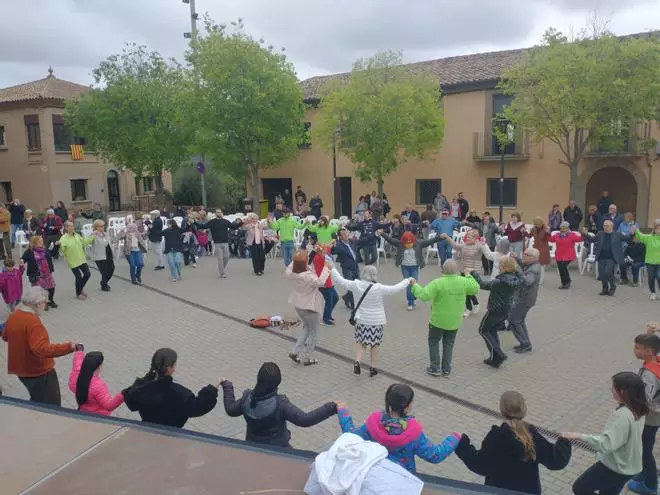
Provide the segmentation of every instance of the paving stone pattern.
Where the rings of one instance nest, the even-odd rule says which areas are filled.
[[[56,262],[57,300],[61,308],[43,314],[52,341],[84,341],[87,350],[103,350],[105,357],[103,376],[112,391],[118,391],[147,371],[152,353],[159,347],[173,347],[180,355],[175,379],[195,390],[224,376],[233,381],[238,392],[255,384],[257,368],[265,361],[276,361],[284,371],[281,390],[303,409],[315,408],[327,400],[346,400],[358,422],[383,405],[384,392],[393,379],[380,375],[374,378],[352,375],[353,329],[347,323],[349,313],[340,302],[335,311],[336,327],[322,327],[318,344],[332,354],[319,353],[319,366],[300,368],[286,358],[297,330],[284,331],[282,337],[248,327],[239,321],[262,315],[296,315],[287,301],[291,285],[283,276],[282,259],[268,259],[264,277],[253,276],[249,260],[231,259],[228,279],[218,279],[215,258],[201,258],[198,268],[185,267],[183,281],[171,283],[166,271],[152,272],[153,255],[149,255],[143,277],[146,287],[136,287],[118,278],[113,281],[111,294],[98,291],[99,274],[94,269],[87,291],[90,296],[85,303],[74,298],[73,277],[63,261]],[[497,411],[500,393],[514,389],[523,393],[528,401],[529,421],[557,431],[599,432],[614,406],[610,392],[610,376],[617,371],[638,369],[632,351],[633,336],[644,331],[646,321],[659,318],[660,303],[650,301],[644,288],[620,287],[615,297],[598,297],[600,285],[592,276],[573,272],[574,284],[570,291],[557,291],[558,279],[555,268],[550,266],[536,306],[527,318],[535,351],[521,356],[514,353],[500,370],[491,370],[482,363],[487,351],[477,331],[481,315],[467,317],[458,336],[454,352],[454,369],[450,379],[429,377],[424,371],[428,363],[427,320],[429,307],[422,302],[414,312],[407,312],[404,293],[389,297],[387,309],[388,322],[378,368],[411,381]],[[453,431],[467,432],[477,445],[497,418],[417,389],[414,412],[432,438],[438,442]],[[576,448],[568,469],[557,473],[542,471],[545,493],[570,493],[571,482],[594,461],[594,455]],[[316,427],[307,429],[292,427],[294,447],[320,451],[328,447],[339,433],[335,417]],[[238,438],[244,436],[244,420],[228,418],[220,406],[205,417],[189,421],[187,428]],[[478,482],[482,479],[470,473],[456,457],[436,466],[420,461],[420,472]],[[0,346],[0,385],[7,396],[28,397],[18,379],[6,375],[6,346]],[[66,387],[72,359],[67,356],[56,361],[66,407],[75,407],[75,399]],[[378,269],[383,283],[399,282],[401,275],[390,260]],[[438,266],[433,263],[421,271],[421,284],[440,274]],[[120,259],[116,275],[128,278],[128,265]],[[507,350],[517,343],[506,331],[501,337]],[[133,419],[137,416],[122,405],[115,414]],[[483,313],[489,293],[482,291],[479,297]]]

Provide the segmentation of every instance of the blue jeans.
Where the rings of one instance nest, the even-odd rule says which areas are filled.
[[[11,236],[11,241],[12,245],[15,244],[16,240],[16,231],[18,230],[22,230],[22,224],[11,224],[10,228]]]
[[[441,261],[442,264],[448,259],[452,259],[452,247],[451,243],[447,240],[441,240],[437,245],[438,250]]]
[[[413,278],[417,281],[419,274],[419,266],[406,266],[402,265],[401,268],[402,276],[405,278]],[[407,302],[409,306],[413,306],[415,303],[415,298],[412,293],[412,287],[408,284],[406,291]]]
[[[171,251],[167,253],[167,259],[172,280],[177,280],[181,278],[181,268],[183,264],[183,253],[179,252]]]
[[[141,281],[141,275],[142,269],[144,265],[142,252],[138,251],[131,251],[129,255],[126,257],[129,264],[130,270],[130,275],[132,282]]]
[[[323,313],[323,322],[328,323],[332,321],[332,312],[334,308],[338,302],[339,298],[337,291],[334,287],[328,288],[324,287],[320,289],[325,301]]]
[[[291,263],[293,258],[295,246],[293,241],[281,241],[281,249],[285,267],[289,266]]]

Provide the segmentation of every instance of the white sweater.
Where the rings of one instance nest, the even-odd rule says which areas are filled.
[[[390,295],[402,291],[409,285],[409,279],[405,279],[395,285],[391,286],[359,280],[350,281],[343,278],[336,269],[332,268],[331,275],[333,283],[341,286],[353,293],[354,301],[356,305],[364,292],[369,285],[373,285],[357,311],[356,316],[356,321],[364,325],[383,325],[387,324],[384,306],[383,296]]]

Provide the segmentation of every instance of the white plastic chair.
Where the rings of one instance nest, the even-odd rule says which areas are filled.
[[[179,228],[181,228],[182,223],[183,219],[183,217],[177,216],[179,217],[174,217],[174,220]]]
[[[460,229],[460,233],[465,233],[472,229],[471,227],[467,226],[461,226]]]
[[[292,217],[296,222],[300,222],[300,216],[296,215],[292,216]]]
[[[597,277],[597,265],[594,250],[595,243],[590,244],[589,253],[586,258],[583,264],[583,269],[582,274],[584,274],[584,271],[590,271],[592,267]]]
[[[89,237],[91,234],[92,236],[93,228],[93,224],[91,223],[87,223],[82,226],[82,234],[84,238]]]
[[[380,257],[382,253],[384,260],[385,265],[387,262],[387,257],[385,249],[385,239],[381,236],[378,243],[377,250],[377,265],[379,265],[380,261]]]
[[[584,242],[578,242],[580,243],[575,243],[574,248],[575,246],[576,257],[578,265],[579,273],[583,275],[584,269]]]
[[[168,227],[168,219],[165,217],[162,216],[160,217],[163,225],[163,229],[167,229]]]
[[[425,256],[425,263],[428,264],[429,258],[430,255],[433,254],[437,257],[439,266],[441,263],[441,259],[439,254],[438,245],[439,244],[435,243],[427,247],[426,253]],[[429,235],[429,239],[431,239],[437,237],[437,232],[430,232]]]
[[[458,232],[454,231],[452,238],[455,243],[459,244],[463,244],[464,242],[465,232]]]
[[[17,230],[15,234],[16,238],[15,240],[18,247],[19,254],[19,258],[21,257],[24,251],[29,245],[29,241],[26,234],[23,230]]]
[[[329,221],[329,225],[332,226],[337,226],[337,227],[341,226],[341,221],[338,219],[332,219]]]
[[[535,238],[532,236],[530,236],[527,240],[527,248],[533,248],[535,243]],[[551,248],[550,248],[551,250],[553,249]]]

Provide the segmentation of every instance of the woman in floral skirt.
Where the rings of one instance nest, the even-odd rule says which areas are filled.
[[[48,301],[46,309],[59,307],[54,301],[54,296],[56,284],[52,274],[54,270],[51,254],[44,248],[44,241],[42,236],[33,236],[30,240],[29,246],[23,254],[22,259],[26,265],[26,272],[31,285],[40,287],[48,292]]]

